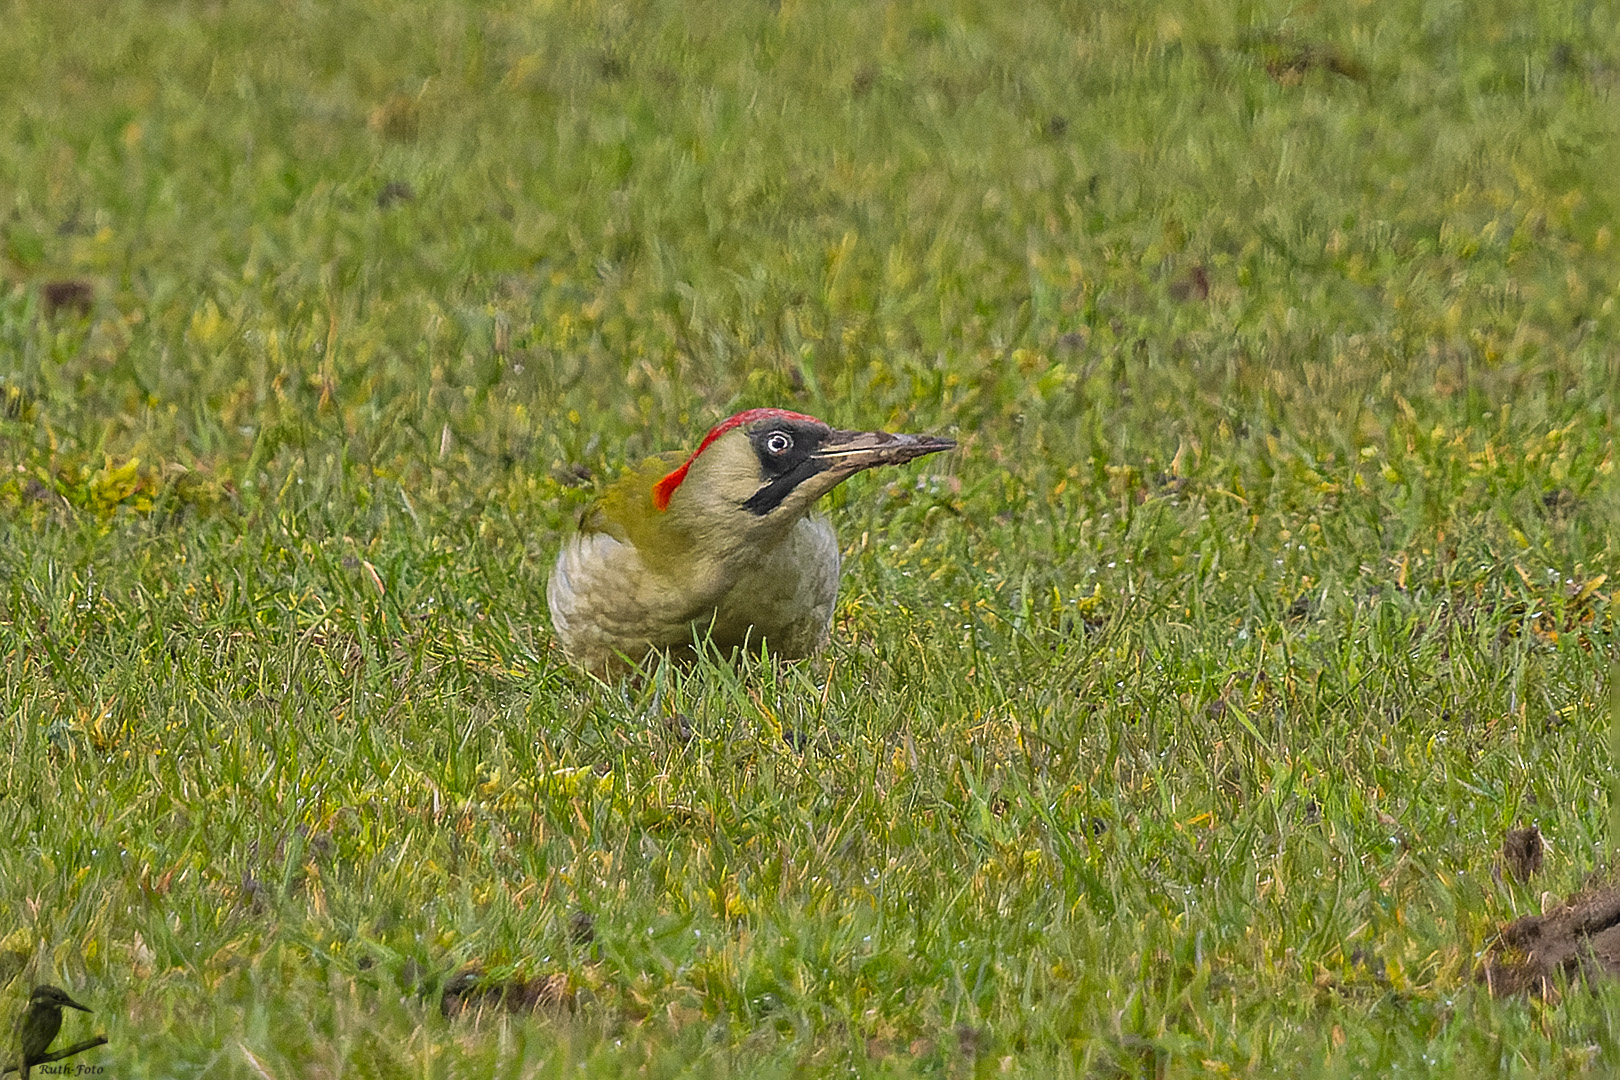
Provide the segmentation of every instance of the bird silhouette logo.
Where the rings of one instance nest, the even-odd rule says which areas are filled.
[[[64,1007],[89,1013],[93,1011],[56,986],[42,984],[32,989],[26,1006],[15,1022],[9,1052],[9,1060],[0,1073],[0,1077],[15,1070],[23,1080],[29,1080],[32,1067],[61,1060],[106,1043],[106,1036],[98,1036],[54,1052],[49,1049],[62,1028]]]

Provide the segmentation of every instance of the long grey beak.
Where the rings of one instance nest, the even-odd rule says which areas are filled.
[[[954,440],[940,436],[890,433],[881,431],[855,432],[835,429],[812,456],[824,469],[846,475],[881,465],[902,464],[926,455],[953,449],[956,445]]]

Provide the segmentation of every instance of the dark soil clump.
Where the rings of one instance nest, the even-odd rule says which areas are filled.
[[[440,1007],[442,1015],[449,1018],[487,1008],[500,1008],[513,1013],[526,1013],[541,1009],[556,1009],[571,1006],[573,997],[567,975],[557,973],[526,979],[519,977],[504,979],[491,978],[475,964],[456,973],[445,985],[441,996]]]
[[[1519,993],[1555,994],[1559,986],[1580,979],[1620,976],[1620,886],[1612,883],[1588,888],[1568,899],[1564,905],[1546,914],[1523,917],[1505,926],[1476,974],[1495,997]]]
[[[1518,881],[1525,882],[1541,871],[1544,860],[1545,843],[1538,827],[1533,825],[1525,828],[1510,830],[1506,835],[1503,847],[1503,860],[1510,874]]]
[[[48,318],[62,313],[75,314],[82,317],[90,315],[94,302],[94,288],[90,282],[78,279],[48,281],[42,288],[43,309]]]

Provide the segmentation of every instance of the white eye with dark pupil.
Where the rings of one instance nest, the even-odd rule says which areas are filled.
[[[785,453],[793,446],[793,440],[788,434],[781,432],[774,432],[767,436],[764,442],[765,449],[772,455],[780,455]]]

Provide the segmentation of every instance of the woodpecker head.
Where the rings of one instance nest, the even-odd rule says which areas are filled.
[[[753,409],[734,415],[712,428],[689,458],[652,484],[653,512],[678,520],[682,528],[712,535],[725,532],[742,540],[786,529],[805,514],[817,499],[853,474],[878,465],[898,464],[955,447],[954,440],[934,436],[838,430],[810,416],[779,409]]]

